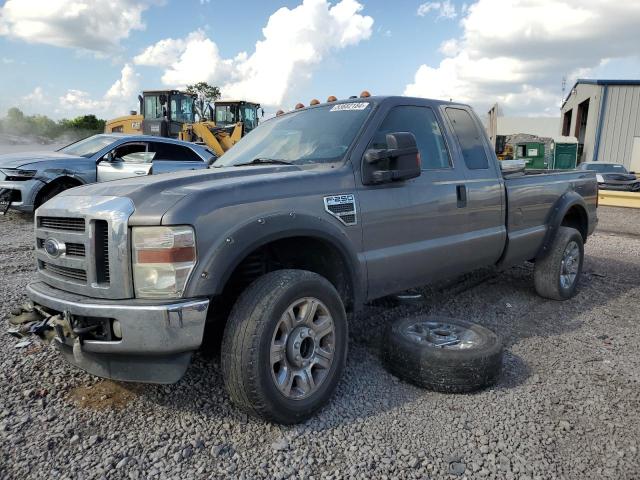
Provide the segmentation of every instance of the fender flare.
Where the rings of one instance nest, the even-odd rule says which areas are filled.
[[[325,220],[313,215],[290,212],[282,212],[265,216],[255,217],[237,226],[232,230],[218,236],[214,244],[209,246],[194,270],[188,283],[185,296],[215,296],[221,294],[232,273],[242,261],[253,251],[273,241],[300,236],[311,237],[325,242],[337,251],[344,263],[349,276],[348,281],[352,291],[354,308],[362,304],[366,295],[366,274],[349,237],[342,228],[334,224],[332,220]]]
[[[584,217],[587,223],[586,230],[588,232],[588,226],[589,218],[587,213],[588,211],[586,203],[582,197],[574,191],[570,191],[563,194],[555,203],[548,214],[547,222],[547,230],[541,246],[535,258],[540,259],[544,258],[549,252],[552,244],[557,234],[559,228],[568,211],[572,208],[576,206],[580,207],[584,213]]]

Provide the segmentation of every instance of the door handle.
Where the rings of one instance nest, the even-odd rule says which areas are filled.
[[[148,173],[145,171],[135,171],[133,172],[137,175],[145,175]]]
[[[466,185],[457,185],[456,187],[457,203],[457,207],[459,208],[463,208],[467,206],[467,192]]]

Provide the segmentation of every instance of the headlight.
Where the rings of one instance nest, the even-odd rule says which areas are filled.
[[[6,177],[5,181],[22,181],[27,180],[34,177],[37,172],[36,170],[31,170],[9,169],[4,169],[2,170]]]
[[[194,231],[190,226],[173,226],[169,227],[132,227],[133,263],[133,276],[136,298],[178,298],[182,296],[187,282],[196,262],[196,251]]]
[[[604,183],[604,179],[602,175],[598,174],[596,174],[596,178],[598,183]]]

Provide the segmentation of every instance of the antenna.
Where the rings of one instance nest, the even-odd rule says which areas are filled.
[[[565,98],[566,84],[566,76],[563,76],[562,79],[562,89],[561,87],[562,93],[562,100],[563,102]]]

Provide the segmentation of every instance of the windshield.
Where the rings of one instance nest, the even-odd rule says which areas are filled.
[[[321,106],[273,118],[263,123],[244,138],[216,162],[215,167],[232,166],[251,162],[257,159],[265,159],[285,161],[294,164],[314,164],[341,161],[372,108],[372,104],[365,102]]]
[[[115,137],[104,135],[94,135],[94,136],[86,138],[62,148],[58,151],[66,154],[87,157],[87,158],[91,157],[95,154],[115,141]]]
[[[239,121],[236,116],[236,110],[238,109],[231,105],[215,105],[215,122],[217,126],[223,126],[235,123]]]
[[[144,100],[144,118],[152,120],[164,118],[162,116],[166,116],[166,112],[160,100],[160,95],[145,95]]]
[[[598,164],[592,163],[585,167],[587,170],[591,170],[600,173],[619,173],[624,174],[628,173],[626,169],[623,165],[617,164]]]
[[[193,123],[195,120],[194,103],[194,99],[192,96],[184,95],[172,95],[170,104],[171,120],[186,123]]]

